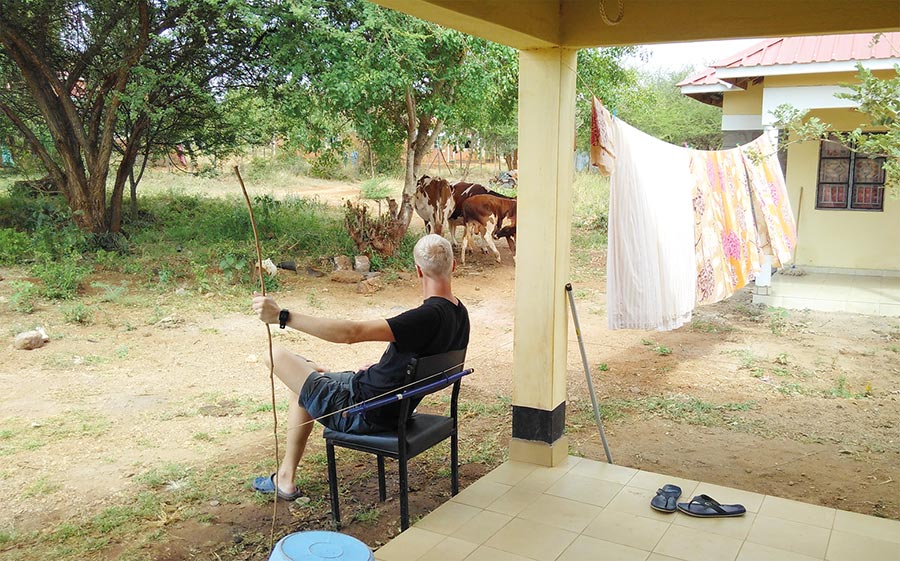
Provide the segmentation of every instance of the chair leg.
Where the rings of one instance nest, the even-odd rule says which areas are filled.
[[[459,493],[459,472],[458,449],[458,435],[454,432],[451,436],[451,495],[454,496]]]
[[[328,469],[328,476],[330,492],[330,497],[333,520],[337,529],[340,529],[341,524],[336,465],[334,445],[327,441],[326,446]]]
[[[401,522],[401,531],[405,531],[409,526],[408,492],[408,479],[407,464],[405,456],[398,459],[399,467],[400,500]]]
[[[377,455],[378,474],[379,492],[379,501],[383,503],[386,499],[386,487],[385,466],[384,457],[381,455]]]

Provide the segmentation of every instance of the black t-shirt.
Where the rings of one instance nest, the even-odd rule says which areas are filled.
[[[467,348],[469,338],[469,325],[468,312],[460,300],[457,306],[445,298],[435,296],[427,299],[419,306],[387,320],[396,341],[389,344],[378,363],[358,372],[352,381],[354,400],[359,402],[389,393],[404,384],[408,365],[411,359]],[[369,421],[385,427],[396,426],[399,404],[392,404],[367,411],[365,416]]]

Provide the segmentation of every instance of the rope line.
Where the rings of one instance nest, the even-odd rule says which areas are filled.
[[[406,384],[393,390],[384,393],[310,420],[297,425],[288,426],[285,430],[290,431],[326,418],[335,414],[341,414],[352,408],[399,392],[415,384],[422,383],[435,377],[443,375],[448,371],[466,364],[472,365],[473,363],[477,365],[480,360],[489,355],[495,355],[497,351],[508,347],[514,343],[512,337],[510,340],[495,346],[490,350],[476,356],[467,358],[464,362],[410,384]],[[602,346],[606,349],[614,352],[633,351],[636,346],[611,345],[607,342],[582,341],[585,345],[593,347]],[[689,356],[688,359],[702,359],[706,363],[715,365],[732,367],[740,365],[730,361],[722,360],[706,356]],[[578,344],[577,339],[567,339],[567,343]],[[759,361],[764,361],[765,357],[757,357]]]
[[[341,414],[349,410],[373,401],[379,399],[395,394],[414,385],[420,384],[434,378],[441,376],[450,371],[456,368],[464,366],[468,359],[466,361],[453,365],[442,371],[413,382],[353,404],[349,406],[312,419],[299,424],[287,427],[286,431],[294,430],[336,414]],[[498,350],[513,344],[515,340],[511,340],[493,349],[475,357],[471,360],[477,361],[481,358],[490,354],[494,354]]]
[[[615,20],[610,20],[606,13],[605,7],[604,0],[598,0],[598,5],[602,20],[609,26],[614,26],[619,24],[622,22],[624,15],[624,0],[618,0],[618,10],[617,15]]]

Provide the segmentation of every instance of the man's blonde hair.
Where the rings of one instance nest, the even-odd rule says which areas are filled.
[[[437,234],[429,234],[422,237],[416,244],[413,251],[415,264],[419,266],[423,273],[431,277],[440,277],[444,276],[449,277],[454,263],[454,256],[452,247],[449,241],[443,237]]]

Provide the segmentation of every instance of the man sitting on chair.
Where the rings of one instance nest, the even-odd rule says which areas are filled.
[[[265,493],[276,492],[281,499],[294,500],[302,494],[295,484],[295,475],[315,419],[327,427],[342,432],[364,434],[396,429],[398,419],[377,408],[362,414],[347,416],[337,413],[357,403],[389,394],[404,384],[408,365],[411,359],[467,348],[469,336],[469,322],[467,309],[451,292],[451,275],[456,265],[450,242],[435,233],[421,238],[415,245],[414,258],[417,275],[421,280],[424,302],[418,307],[391,318],[361,321],[333,319],[305,315],[283,309],[270,297],[254,293],[252,308],[263,322],[287,326],[330,342],[345,343],[384,341],[390,343],[378,363],[356,372],[326,372],[314,362],[280,347],[273,348],[274,372],[292,392],[288,416],[285,454],[277,472],[269,476],[258,477],[252,485],[255,490]]]

